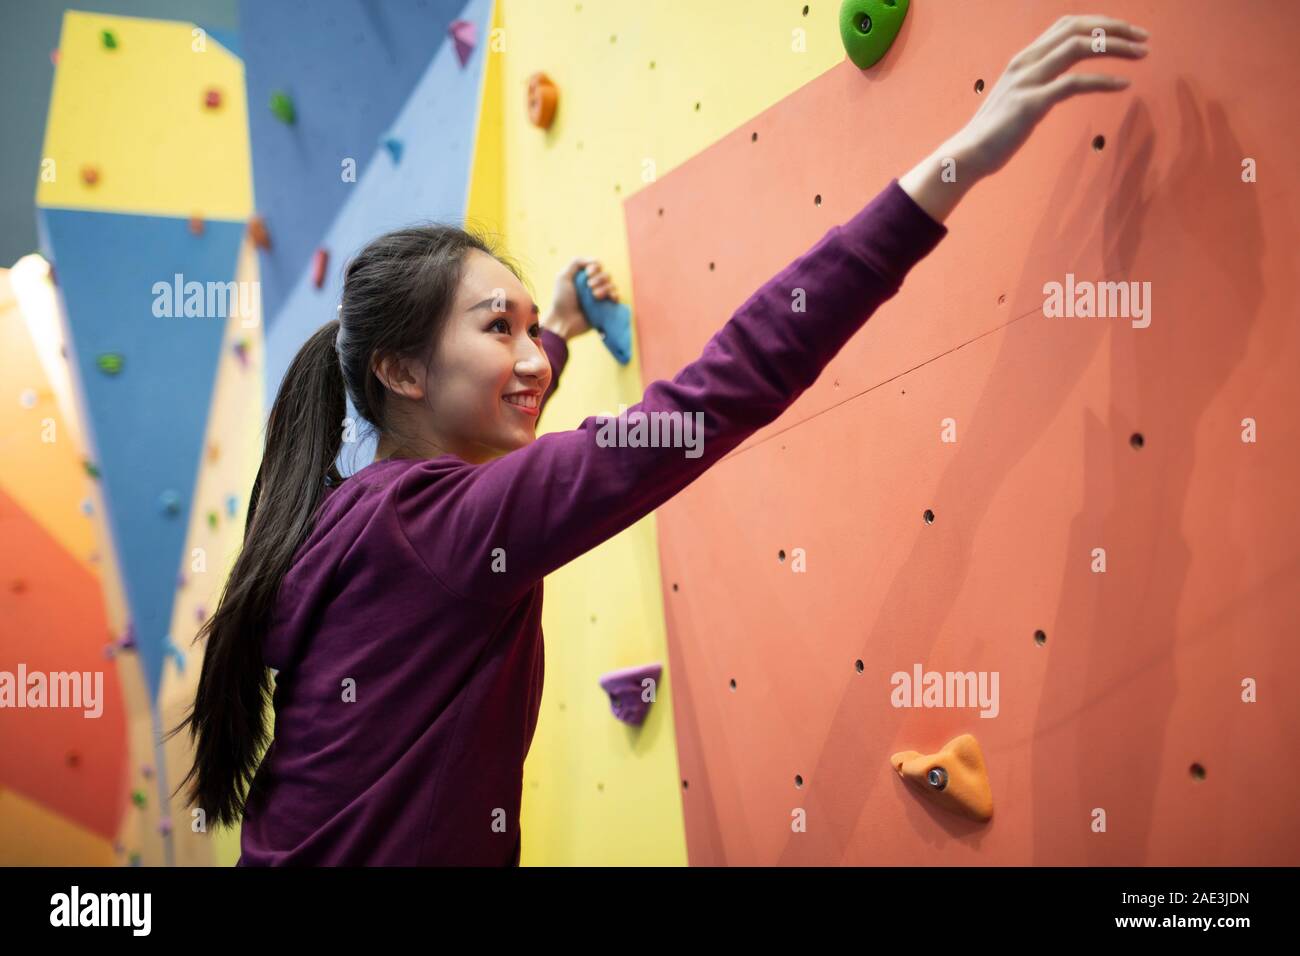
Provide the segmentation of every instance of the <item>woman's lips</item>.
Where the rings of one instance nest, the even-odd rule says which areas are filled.
[[[540,413],[540,407],[528,407],[506,400],[504,397],[502,400],[504,404],[530,417],[536,418]]]

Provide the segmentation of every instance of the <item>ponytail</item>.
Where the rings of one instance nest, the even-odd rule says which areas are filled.
[[[377,354],[428,355],[441,334],[455,300],[465,256],[474,251],[494,256],[518,276],[518,269],[481,236],[452,225],[429,224],[401,228],[376,237],[347,265],[339,318],[321,327],[301,348],[284,376],[268,419],[263,457],[250,495],[243,546],[223,590],[218,608],[198,632],[207,641],[195,702],[185,720],[167,734],[168,738],[188,727],[195,748],[194,763],[178,790],[193,782],[187,802],[203,809],[209,822],[232,826],[242,815],[257,765],[270,737],[266,714],[270,685],[262,643],[272,619],[278,592],[296,553],[311,532],[326,483],[343,481],[335,465],[343,443],[342,427],[349,396],[359,417],[385,434],[394,434],[387,391],[373,371],[372,360]]]
[[[263,457],[250,494],[243,545],[224,587],[217,611],[202,625],[195,640],[207,639],[195,701],[187,717],[167,734],[167,739],[188,727],[194,746],[194,763],[176,790],[193,781],[186,803],[203,808],[209,823],[231,826],[241,818],[253,776],[270,737],[266,709],[271,690],[262,644],[280,586],[300,545],[310,534],[326,482],[337,484],[343,480],[335,465],[342,446],[342,425],[346,412],[346,394],[336,344],[340,323],[335,319],[321,327],[304,344],[285,373],[268,419]]]

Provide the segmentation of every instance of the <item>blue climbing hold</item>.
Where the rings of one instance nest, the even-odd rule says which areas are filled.
[[[238,508],[238,498],[233,494],[227,495],[226,503],[228,516],[233,517],[236,515]]]
[[[400,163],[403,149],[403,141],[394,137],[388,137],[383,140],[383,146],[389,153],[395,165]]]
[[[160,495],[159,502],[162,512],[170,516],[174,516],[180,513],[181,507],[181,500],[179,494],[172,490],[166,490]]]
[[[591,291],[584,268],[575,275],[575,286],[583,313],[590,325],[599,332],[610,353],[624,366],[630,362],[632,351],[630,323],[630,310],[625,304],[605,299],[597,299]]]
[[[185,654],[174,642],[171,635],[169,634],[164,637],[163,644],[163,655],[164,659],[171,658],[174,662],[179,673],[183,674],[185,667]]]

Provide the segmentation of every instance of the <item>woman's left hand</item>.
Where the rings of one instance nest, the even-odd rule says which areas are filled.
[[[542,324],[567,339],[583,333],[591,328],[583,313],[578,300],[575,279],[578,272],[585,268],[587,272],[587,281],[593,296],[599,300],[618,301],[618,290],[612,278],[603,268],[598,259],[579,257],[572,260],[569,264],[557,277],[554,301],[550,315]]]

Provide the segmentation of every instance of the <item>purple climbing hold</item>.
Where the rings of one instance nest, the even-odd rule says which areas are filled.
[[[118,642],[119,649],[126,650],[135,650],[137,645],[133,623],[127,627],[126,631]]]
[[[621,721],[634,726],[643,724],[650,705],[654,701],[662,669],[662,664],[649,664],[608,673],[601,678],[600,685],[609,695],[612,713]],[[647,679],[654,683],[646,684]]]
[[[465,66],[475,46],[476,38],[475,24],[471,21],[463,20],[456,20],[451,23],[448,31],[454,42],[456,52],[461,66]]]

